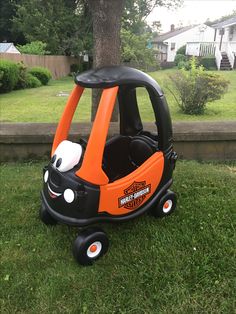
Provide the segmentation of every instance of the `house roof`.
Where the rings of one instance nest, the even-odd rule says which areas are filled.
[[[13,45],[15,44],[11,43],[0,43],[0,53],[8,52],[6,51]]]
[[[222,28],[232,25],[236,24],[236,16],[233,17],[228,19],[222,22],[218,23],[212,25],[212,27],[217,28]]]
[[[180,28],[176,29],[172,31],[167,32],[158,36],[153,39],[153,42],[162,42],[168,39],[180,34],[193,28],[197,26],[195,25],[190,25],[192,26],[187,26]]]

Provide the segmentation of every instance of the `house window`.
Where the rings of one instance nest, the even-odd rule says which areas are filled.
[[[171,50],[175,50],[176,43],[171,43]]]

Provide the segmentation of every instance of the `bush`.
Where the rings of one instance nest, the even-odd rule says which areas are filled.
[[[19,77],[19,70],[17,64],[13,62],[6,60],[0,60],[0,73],[2,73],[0,79],[0,91],[1,93],[8,92],[14,89],[18,81]]]
[[[180,54],[176,54],[175,59],[174,61],[177,66],[178,66],[179,62],[186,62],[187,61],[187,57],[184,55]]]
[[[26,78],[27,69],[23,62],[19,62],[18,64],[17,62],[17,65],[19,73],[17,84],[16,83],[15,89],[22,89],[26,88],[25,82]]]
[[[209,70],[212,69],[216,69],[215,57],[202,57],[200,60],[200,64],[205,68]]]
[[[190,62],[188,61],[180,61],[178,64],[178,69],[181,69],[190,70]]]
[[[33,42],[23,45],[18,45],[17,47],[20,52],[26,54],[42,55],[49,54],[49,50],[48,52],[46,49],[47,44],[40,41],[33,41]]]
[[[19,72],[19,76],[18,81],[15,87],[15,89],[19,89],[32,88],[39,87],[42,85],[38,78],[27,72],[27,68],[22,61],[21,63],[17,63],[17,65]]]
[[[52,76],[51,75],[50,71],[48,69],[41,67],[34,67],[29,70],[29,74],[30,73],[38,79],[42,84],[43,85],[47,85]]]
[[[8,92],[14,89],[34,88],[42,85],[41,81],[35,76],[31,73],[27,72],[27,67],[22,63],[24,62],[16,63],[6,60],[0,60],[0,92]],[[40,68],[39,67],[40,71],[35,71],[35,73],[42,73],[41,76],[44,80],[48,82],[48,81],[51,76],[50,72],[46,69],[42,68]],[[43,70],[42,72],[41,69]]]
[[[83,72],[83,63],[79,63],[81,64],[71,64],[70,68],[70,72],[72,73],[76,73],[75,74],[79,72]]]
[[[4,71],[0,70],[0,89],[2,85],[2,80],[4,73]]]
[[[185,55],[186,51],[186,45],[185,45],[181,47],[177,50],[176,54]]]
[[[163,63],[162,61],[159,67],[159,68],[163,69],[167,69],[174,68],[175,67],[175,63],[173,62],[169,62],[163,61]]]
[[[129,30],[122,28],[121,33],[121,58],[122,62],[127,63],[131,63],[138,64],[143,68],[149,66],[156,66],[157,62],[155,58],[154,51],[153,49],[149,47],[148,43],[149,43],[151,39],[149,34],[147,33],[138,35],[133,33]]]
[[[178,65],[178,69],[185,69],[186,66],[186,62],[184,61],[179,61],[177,65]]]
[[[207,103],[221,98],[223,94],[227,91],[228,84],[230,83],[218,74],[209,74],[205,72],[203,66],[197,67],[196,61],[195,57],[190,60],[190,71],[183,69],[174,74],[170,76],[170,78],[174,86],[177,96],[171,91],[175,98],[179,106],[184,113],[192,115],[195,114],[199,115],[204,113],[205,109]]]
[[[32,74],[27,72],[26,74],[25,81],[25,88],[33,88],[40,87],[42,85],[40,81],[37,77],[33,76]]]

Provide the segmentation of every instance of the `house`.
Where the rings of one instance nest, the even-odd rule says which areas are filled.
[[[228,19],[222,22],[212,25],[214,29],[214,33],[213,37],[209,40],[205,42],[188,42],[186,46],[186,54],[196,56],[214,56],[218,70],[231,70],[236,67],[236,16],[233,17]]]
[[[154,51],[155,51],[156,59],[160,61],[161,63],[166,62],[174,62],[177,50],[188,42],[198,42],[207,41],[211,40],[212,36],[214,36],[214,29],[204,24],[198,25],[187,26],[175,29],[175,26],[172,24],[169,32],[160,35],[153,39],[152,43]]]
[[[0,53],[13,53],[20,54],[20,51],[15,47],[13,43],[7,43],[3,42],[5,43],[0,43]]]

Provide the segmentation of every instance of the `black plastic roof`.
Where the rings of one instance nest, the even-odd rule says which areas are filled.
[[[164,95],[160,87],[156,81],[151,77],[145,73],[139,70],[132,68],[124,66],[110,66],[108,67],[101,67],[103,68],[89,70],[80,74],[75,77],[75,81],[78,85],[89,88],[108,88],[123,85],[132,84],[138,87],[139,86],[149,87],[155,90],[160,96]]]

